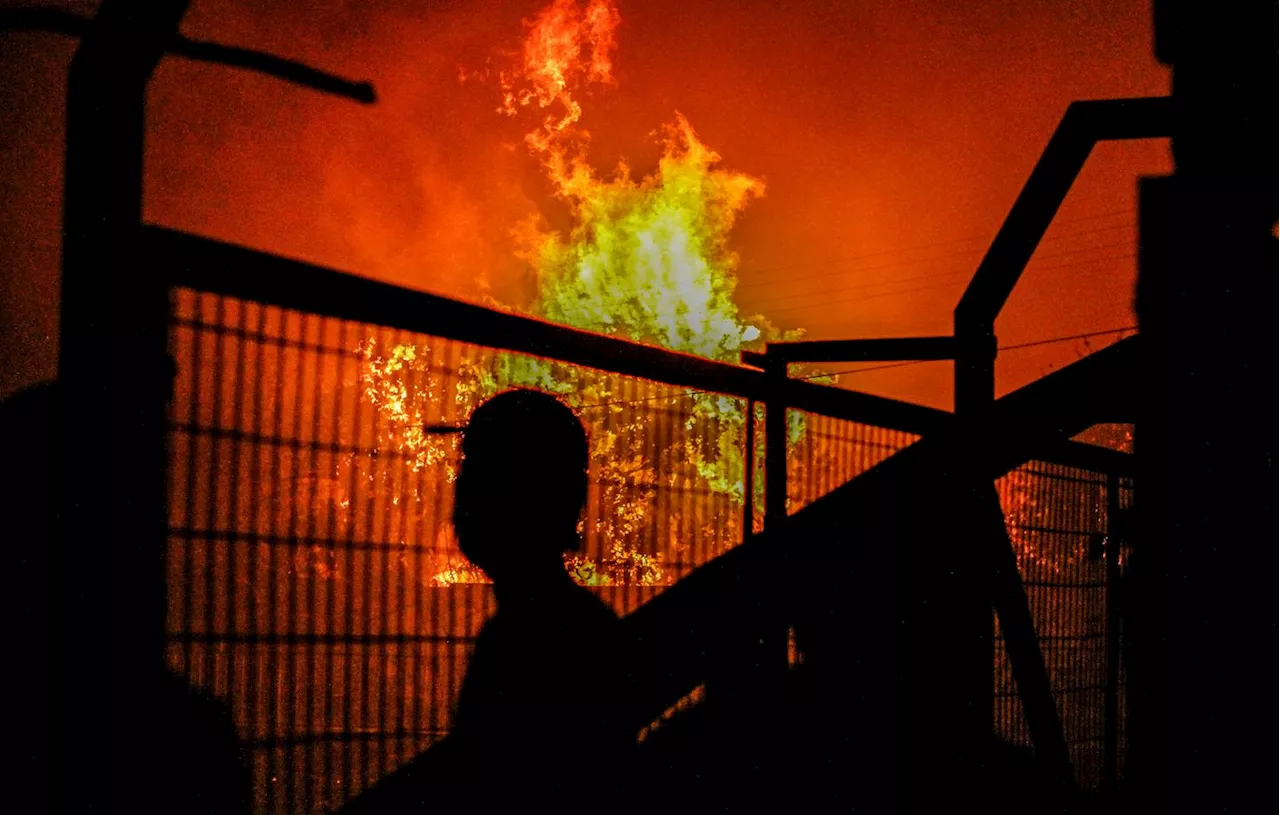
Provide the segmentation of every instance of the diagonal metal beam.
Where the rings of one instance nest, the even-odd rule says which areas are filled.
[[[1097,141],[1167,137],[1174,134],[1176,103],[1169,97],[1142,98],[1080,101],[1071,104],[989,248],[955,310],[955,325],[968,327],[993,324]]]

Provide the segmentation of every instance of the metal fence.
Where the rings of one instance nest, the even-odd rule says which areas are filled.
[[[456,438],[423,432],[426,425],[461,422],[480,399],[508,385],[530,385],[561,394],[575,408],[590,432],[592,461],[583,550],[567,562],[575,577],[624,614],[743,539],[745,525],[761,528],[764,457],[762,409],[741,399],[483,347],[184,289],[173,290],[169,340],[178,374],[171,406],[168,568],[168,661],[173,668],[226,701],[250,753],[257,810],[270,813],[330,811],[445,734],[474,639],[495,606],[487,583],[458,553],[449,521]],[[1081,782],[1101,780],[1106,568],[1088,559],[1089,536],[1106,530],[1106,476],[1035,463],[1003,478],[1000,489]],[[792,511],[847,481],[918,438],[911,433],[798,411],[789,412],[788,498]],[[1002,653],[997,647],[995,702],[997,730],[1017,742],[1027,739]]]
[[[449,521],[457,437],[424,433],[424,425],[460,422],[485,395],[507,385],[532,384],[563,394],[587,426],[591,437],[591,476],[582,550],[568,561],[572,574],[623,615],[743,538],[743,476],[746,456],[746,401],[444,340],[186,290],[173,295],[170,343],[178,374],[171,404],[168,653],[171,666],[228,702],[253,759],[253,785],[261,812],[328,811],[443,735],[474,639],[495,606],[486,579],[458,553]]]
[[[1129,505],[1132,483],[1095,472],[1044,462],[1032,462],[1004,476],[997,484],[1008,527],[1059,712],[1077,783],[1086,788],[1096,788],[1113,779],[1123,767],[1107,767],[1108,739],[1120,763],[1123,759],[1123,682],[1110,673],[1121,673],[1119,639],[1121,635],[1111,614],[1116,570],[1124,567],[1124,555],[1108,535],[1113,507]],[[1030,748],[1031,741],[1009,661],[995,620],[995,718],[997,732],[1014,743]],[[1115,696],[1120,712],[1108,711],[1108,695]]]

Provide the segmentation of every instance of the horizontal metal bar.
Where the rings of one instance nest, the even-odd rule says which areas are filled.
[[[169,633],[168,640],[178,643],[214,643],[260,645],[356,645],[363,646],[412,645],[422,643],[431,643],[458,646],[467,646],[475,641],[475,636],[412,633],[396,634],[331,634],[292,632],[267,632],[259,633],[242,631],[222,632],[200,632],[190,631]]]
[[[153,274],[173,285],[346,320],[407,330],[513,352],[524,353],[649,380],[760,401],[781,397],[790,408],[920,434],[946,423],[949,413],[936,409],[811,382],[788,380],[780,384],[781,395],[762,371],[659,348],[463,302],[160,227],[143,226],[141,256]]]
[[[955,358],[955,338],[951,336],[925,337],[778,342],[767,344],[766,357],[779,357],[788,363],[811,362],[843,362],[921,360],[947,360]]]
[[[176,36],[168,45],[166,52],[179,57],[262,73],[295,84],[369,105],[376,101],[376,93],[371,82],[350,80],[306,65],[298,61],[280,57],[264,52]],[[0,30],[16,30],[39,31],[83,37],[95,21],[59,9],[35,7],[0,10]]]
[[[1073,441],[1066,441],[1055,444],[1044,452],[1038,459],[1053,463],[1099,473],[1113,473],[1124,477],[1135,473],[1132,454],[1083,442]],[[1046,474],[1046,477],[1063,477]]]
[[[143,251],[139,253],[152,273],[176,286],[342,319],[422,333],[519,353],[526,353],[668,384],[763,401],[777,397],[774,384],[762,370],[714,361],[467,303],[156,226],[142,228]],[[936,409],[811,382],[788,379],[779,384],[782,398],[793,409],[921,435],[948,425],[953,414]],[[1041,451],[1040,460],[1092,469],[1100,466],[1121,468],[1120,473],[1132,472],[1129,456],[1073,442],[1057,442]]]
[[[312,67],[297,61],[254,50],[179,37],[174,42],[170,50],[172,54],[192,60],[212,63],[268,75],[287,82],[366,104],[373,104],[378,99],[372,82],[350,80]]]
[[[241,742],[244,747],[251,750],[261,750],[304,747],[319,744],[390,741],[402,739],[423,738],[442,738],[448,735],[448,730],[424,728],[366,731],[355,730],[320,733],[308,733],[253,739]]]

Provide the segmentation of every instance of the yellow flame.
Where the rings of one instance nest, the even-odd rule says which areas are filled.
[[[607,586],[630,585],[653,586],[665,584],[668,580],[663,568],[661,555],[652,556],[615,542],[608,556],[599,561],[584,555],[566,555],[564,559],[567,572],[579,584],[585,586]],[[431,583],[440,586],[464,584],[486,584],[492,582],[484,572],[474,566],[464,563],[452,563],[431,576]]]
[[[686,119],[678,114],[674,123],[664,128],[664,153],[655,173],[636,181],[624,165],[611,180],[602,180],[586,165],[574,159],[571,175],[559,179],[561,194],[568,202],[575,222],[567,237],[554,233],[527,235],[523,254],[538,270],[540,294],[534,306],[537,313],[556,322],[661,345],[668,348],[726,361],[736,361],[745,345],[763,337],[762,326],[741,319],[733,296],[737,256],[728,249],[728,236],[740,212],[765,189],[759,178],[719,168],[720,156],[701,142]]]
[[[621,17],[613,0],[554,0],[525,22],[526,34],[518,65],[499,73],[502,115],[532,117],[525,141],[571,218],[568,229],[554,232],[535,220],[516,226],[517,252],[536,274],[538,292],[528,311],[552,321],[723,361],[737,362],[741,351],[769,340],[797,338],[801,332],[779,332],[760,315],[742,316],[734,299],[738,261],[728,239],[741,213],[766,188],[763,179],[722,167],[720,154],[700,140],[690,122],[678,112],[660,131],[662,155],[655,170],[637,179],[624,161],[606,177],[586,160],[589,142],[580,95],[589,87],[614,85],[613,56]],[[589,585],[660,584],[669,579],[659,559],[624,543],[645,530],[660,487],[677,487],[671,468],[689,463],[713,492],[759,503],[764,479],[756,478],[756,496],[745,496],[744,431],[748,421],[744,401],[709,393],[664,392],[685,416],[680,441],[656,451],[652,422],[666,420],[619,397],[619,378],[531,357],[506,354],[460,364],[456,382],[442,386],[427,363],[428,349],[405,344],[381,349],[365,345],[366,396],[388,418],[390,442],[421,468],[444,460],[451,481],[456,439],[423,433],[427,413],[440,411],[450,392],[460,421],[486,396],[516,385],[557,393],[578,408],[590,432],[600,511],[590,522],[609,548],[598,562],[582,555],[565,561],[574,578]],[[431,578],[438,584],[482,581],[484,575],[450,565]],[[790,412],[790,439],[794,444],[805,431],[801,413]],[[763,440],[757,433],[757,462]]]

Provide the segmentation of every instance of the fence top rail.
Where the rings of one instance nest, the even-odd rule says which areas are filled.
[[[143,227],[140,255],[157,279],[173,285],[341,319],[423,333],[505,351],[523,353],[678,386],[764,401],[776,397],[773,383],[758,370],[655,347],[427,293],[156,226]],[[942,425],[951,414],[933,408],[806,381],[784,382],[781,396],[791,408],[918,434]]]
[[[524,353],[678,386],[768,402],[779,386],[787,406],[816,414],[922,435],[948,425],[953,416],[947,411],[802,380],[785,380],[777,385],[759,369],[719,362],[460,301],[157,226],[142,227],[140,256],[149,274],[166,284],[334,318],[423,333],[506,351]],[[1044,451],[1046,461],[1128,473],[1128,455],[1074,442],[1064,442]]]

